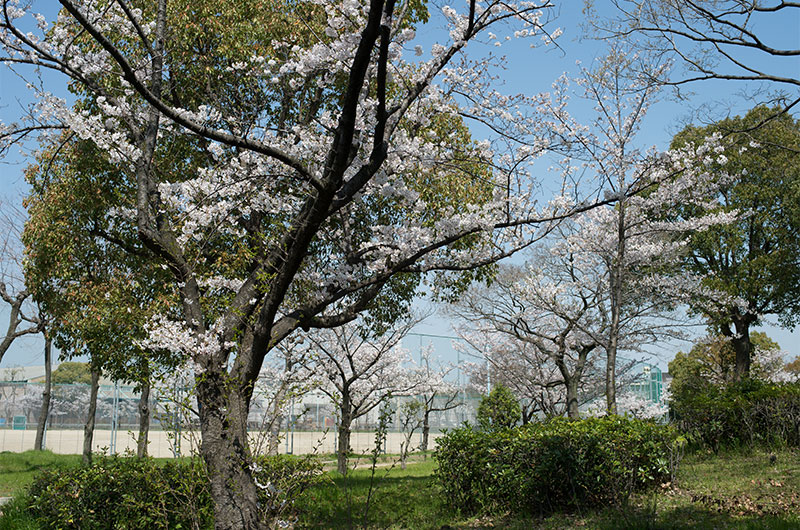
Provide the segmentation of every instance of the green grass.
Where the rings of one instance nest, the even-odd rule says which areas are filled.
[[[677,482],[654,492],[634,496],[622,506],[574,514],[556,514],[544,517],[487,516],[464,517],[442,503],[432,476],[435,464],[431,461],[412,464],[404,471],[398,468],[378,469],[370,508],[366,521],[370,528],[458,528],[565,529],[570,528],[629,529],[648,528],[659,529],[682,528],[709,529],[724,528],[743,529],[800,529],[800,452],[787,450],[776,453],[775,464],[770,463],[770,453],[731,453],[720,455],[695,455],[685,458]],[[350,473],[346,482],[339,474],[332,473],[333,483],[316,487],[297,503],[301,511],[300,526],[312,528],[348,528],[361,526],[365,520],[363,514],[369,487],[369,470],[359,469]]]
[[[376,468],[369,510],[365,514],[370,487],[371,469],[357,469],[349,472],[346,479],[336,472],[330,472],[333,482],[312,488],[297,504],[301,511],[300,522],[302,526],[314,528],[349,528],[363,526],[365,519],[370,527],[383,528],[440,528],[452,520],[448,509],[441,503],[437,488],[432,479],[435,463],[431,460],[419,463],[409,464],[406,470],[398,468]]]
[[[676,483],[647,494],[635,495],[622,506],[595,511],[530,518],[498,515],[471,517],[462,516],[443,503],[433,477],[435,463],[430,459],[410,464],[406,470],[395,467],[380,467],[376,469],[369,509],[365,516],[366,501],[370,490],[370,469],[356,469],[349,472],[346,480],[335,472],[330,472],[331,481],[313,488],[297,500],[300,528],[352,528],[365,526],[369,528],[402,528],[425,529],[467,528],[552,529],[660,529],[683,528],[706,529],[726,528],[739,529],[800,529],[800,451],[779,451],[773,464],[766,452],[691,455],[684,460]],[[78,466],[81,456],[67,456],[48,453],[27,452],[22,454],[0,453],[0,491],[17,495],[18,499],[3,508],[5,515],[0,518],[0,530],[16,528],[31,529],[36,528],[25,512],[22,493],[38,469]]]
[[[60,455],[47,451],[27,451],[22,453],[0,452],[0,496],[10,496],[22,490],[32,483],[34,475],[40,470],[62,468],[79,465],[81,461],[81,455]]]

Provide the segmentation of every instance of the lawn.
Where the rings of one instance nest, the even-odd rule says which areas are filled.
[[[378,469],[366,521],[370,528],[415,528],[424,529],[457,528],[534,528],[551,529],[574,528],[673,528],[800,529],[800,450],[775,452],[774,464],[770,458],[771,453],[757,452],[750,453],[734,452],[721,455],[692,455],[685,459],[676,482],[651,493],[633,496],[626,504],[589,513],[561,514],[530,518],[503,516],[463,517],[443,504],[432,476],[435,465],[430,461],[409,465],[405,471],[398,468]],[[331,474],[335,483],[316,487],[300,501],[300,526],[314,528],[348,528],[364,526],[364,514],[369,487],[370,470],[359,469],[350,473],[347,480],[335,473]]]
[[[81,463],[81,455],[60,455],[47,451],[27,451],[22,453],[0,452],[0,497],[9,496],[23,489],[31,483],[35,474],[41,470],[59,468],[78,465]]]
[[[410,464],[406,470],[391,466],[377,468],[373,477],[370,469],[361,468],[351,471],[346,480],[335,472],[329,472],[330,482],[313,488],[297,501],[300,517],[297,526],[301,528],[412,528],[427,529],[458,528],[534,528],[551,529],[574,528],[684,528],[785,529],[800,528],[800,450],[776,452],[774,460],[765,452],[691,455],[685,459],[676,482],[651,493],[633,496],[627,503],[597,511],[526,518],[498,515],[475,517],[462,516],[442,503],[433,478],[435,463],[430,459]],[[78,465],[81,457],[29,452],[20,454],[0,453],[0,491],[4,495],[19,492],[28,485],[37,469]],[[9,521],[0,517],[0,528],[15,528]],[[17,524],[25,523],[27,528],[35,527],[16,518]]]

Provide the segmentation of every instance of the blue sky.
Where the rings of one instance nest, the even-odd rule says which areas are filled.
[[[596,40],[581,39],[583,19],[582,2],[572,0],[565,2],[552,26],[562,28],[564,33],[558,40],[560,48],[531,49],[528,41],[510,40],[498,48],[481,45],[470,48],[469,54],[477,55],[489,51],[507,55],[508,67],[499,74],[504,84],[502,90],[508,93],[534,93],[548,90],[553,80],[563,72],[577,73],[576,60],[588,65],[603,53],[604,43]],[[702,82],[686,88],[694,94],[687,101],[676,101],[667,94],[650,110],[639,138],[642,147],[654,146],[664,150],[674,134],[689,122],[695,122],[698,115],[707,119],[746,112],[755,103],[739,94],[744,89],[754,89],[731,82]],[[0,72],[0,121],[9,122],[19,113],[20,105],[31,100],[23,82],[3,68]],[[27,190],[21,173],[26,161],[23,156],[12,153],[0,166],[0,199],[17,203]],[[42,364],[42,342],[39,338],[19,340],[5,356],[1,366]],[[763,27],[763,34],[769,36],[771,44],[800,47],[800,18],[784,17],[772,25]],[[414,353],[431,340],[437,353],[455,362],[456,356],[447,338],[411,336],[404,343]],[[428,25],[419,29],[417,39],[427,50],[435,41],[445,42],[447,33],[432,6],[433,18]],[[772,326],[764,326],[764,330],[793,355],[800,354],[800,331],[783,330]],[[419,326],[418,333],[449,336],[454,334],[448,321],[441,317],[434,317]],[[800,58],[792,61],[778,61],[763,66],[783,75],[800,77]],[[65,85],[55,76],[44,78],[55,94],[65,95]],[[666,362],[682,345],[667,345],[659,363],[665,368]],[[53,2],[41,2],[43,12],[52,20],[55,13]],[[5,328],[7,313],[1,313],[0,327]],[[543,173],[537,176],[545,180],[553,178]]]

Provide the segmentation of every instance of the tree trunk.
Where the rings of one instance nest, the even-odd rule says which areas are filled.
[[[573,377],[565,381],[567,408],[567,414],[570,419],[579,419],[580,417],[578,398],[578,378]]]
[[[149,402],[151,389],[150,376],[144,378],[141,384],[141,393],[138,407],[139,413],[139,431],[137,443],[137,457],[142,458],[146,457],[148,453],[148,445],[150,418],[150,411]]]
[[[287,393],[285,384],[283,384],[276,393],[274,398],[271,404],[272,406],[271,418],[269,423],[268,444],[268,449],[267,451],[269,455],[278,455],[280,439],[280,431],[285,415],[283,414],[284,406],[286,401]]]
[[[89,404],[87,419],[84,430],[83,457],[83,462],[87,465],[91,463],[92,455],[92,445],[95,422],[95,418],[97,406],[97,397],[99,388],[100,370],[92,365],[91,372],[91,382]]]
[[[51,340],[47,334],[45,334],[44,358],[45,364],[45,384],[42,396],[42,403],[38,421],[34,449],[40,451],[44,450],[44,436],[49,413],[51,397],[51,367],[51,349],[52,345]]]
[[[280,429],[285,415],[278,413],[273,419],[269,426],[268,441],[267,454],[273,456],[278,455],[280,440]]]
[[[338,431],[337,464],[337,470],[344,476],[347,472],[347,465],[350,443],[352,415],[350,399],[347,392],[343,392],[342,396],[340,424]]]
[[[232,388],[228,373],[215,373],[208,369],[197,381],[197,391],[202,439],[200,451],[208,472],[214,506],[216,530],[256,530],[264,527],[259,520],[257,488],[252,473],[252,459],[248,448],[247,431],[247,419],[250,395],[246,389]]]
[[[747,317],[733,319],[736,333],[730,337],[735,353],[735,374],[734,376],[737,381],[750,377],[750,373],[752,350],[752,346],[749,333],[750,323],[751,323]]]
[[[423,452],[428,450],[429,437],[430,429],[430,421],[429,423],[430,410],[425,410],[423,417],[422,438],[420,448]]]
[[[614,258],[611,262],[611,268],[609,276],[610,286],[611,318],[607,351],[606,382],[607,414],[617,414],[616,389],[616,360],[619,341],[620,326],[623,292],[623,274],[625,263],[625,240],[626,236],[625,223],[625,200],[620,200],[618,207],[617,246]]]

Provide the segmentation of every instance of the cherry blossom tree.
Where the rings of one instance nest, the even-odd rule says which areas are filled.
[[[165,0],[139,8],[127,3],[77,3],[65,0],[56,25],[37,15],[38,35],[21,29],[26,12],[13,0],[3,2],[2,41],[4,62],[20,70],[25,64],[66,74],[82,103],[74,108],[42,90],[32,120],[4,129],[3,137],[10,140],[51,126],[94,142],[111,163],[125,170],[135,185],[136,207],[119,213],[136,226],[141,239],[172,274],[182,302],[181,320],[167,314],[153,322],[151,338],[162,347],[190,356],[195,361],[203,439],[202,452],[210,473],[218,528],[253,528],[259,526],[255,486],[248,462],[246,416],[255,379],[268,352],[298,328],[325,328],[347,323],[379,297],[412,289],[415,275],[437,270],[459,271],[494,261],[530,240],[523,225],[550,216],[532,211],[525,162],[538,152],[517,142],[528,135],[523,117],[513,107],[520,102],[491,89],[487,60],[474,63],[459,53],[467,44],[497,26],[496,32],[552,40],[543,28],[551,7],[548,2],[468,4],[462,13],[448,7],[442,11],[451,28],[449,42],[432,47],[430,58],[408,62],[402,53],[414,37],[413,25],[427,17],[422,7],[414,3],[352,1],[265,6],[252,2],[250,17],[239,17],[234,39],[209,42],[210,50],[173,49],[168,36],[179,36],[185,27],[202,27],[209,22],[189,4],[177,2],[171,11]],[[507,153],[492,153],[490,144],[479,144],[430,131],[431,116],[465,116],[503,125]],[[464,195],[452,205],[428,199],[422,193],[429,181],[459,183]],[[489,198],[469,199],[474,183],[489,187]],[[170,160],[164,153],[185,148],[188,156]],[[214,47],[237,40],[239,47]],[[308,31],[308,19],[320,31]],[[456,244],[472,236],[472,245]],[[183,24],[188,17],[201,24]]]
[[[277,454],[280,441],[280,429],[285,416],[286,407],[294,400],[301,397],[318,386],[320,382],[314,374],[309,374],[304,368],[304,360],[298,340],[303,336],[295,336],[280,344],[266,360],[256,384],[251,409],[251,415],[260,425],[259,429],[266,434],[266,453],[272,455]],[[257,454],[263,441],[258,440],[253,448]]]
[[[420,446],[420,451],[427,451],[429,446],[430,426],[431,414],[440,413],[457,408],[462,404],[459,398],[459,387],[448,379],[456,367],[451,364],[446,364],[433,357],[433,349],[429,347],[422,350],[418,371],[415,375],[417,382],[415,392],[420,403],[422,438]]]
[[[0,220],[0,229],[2,229],[2,239],[0,239],[0,296],[8,309],[8,324],[5,334],[0,341],[0,361],[16,339],[28,335],[34,335],[43,331],[44,321],[36,305],[32,303],[31,294],[25,284],[22,264],[24,253],[21,241],[21,233],[24,220],[24,214],[8,200],[0,202],[2,213]]]
[[[631,49],[646,49],[676,59],[685,69],[668,83],[676,87],[698,81],[719,80],[743,83],[755,82],[772,87],[784,101],[783,112],[800,103],[798,92],[800,81],[795,61],[800,52],[796,39],[783,40],[780,33],[770,30],[783,23],[789,24],[800,14],[800,6],[795,2],[767,2],[759,0],[719,0],[712,2],[664,0],[651,1],[633,0],[613,0],[616,11],[608,21],[594,13],[590,19],[605,37],[625,39]]]
[[[595,336],[606,353],[606,396],[608,413],[616,413],[616,359],[623,335],[644,339],[648,328],[653,330],[649,339],[632,343],[648,344],[661,333],[670,334],[676,322],[658,326],[657,320],[670,314],[676,305],[703,291],[697,275],[669,275],[668,271],[675,270],[688,233],[706,230],[710,226],[731,223],[736,217],[736,212],[711,212],[691,220],[674,219],[670,214],[679,204],[713,204],[716,191],[727,176],[716,179],[711,166],[718,161],[725,163],[719,136],[709,136],[699,145],[658,155],[654,148],[643,150],[635,141],[649,109],[658,96],[659,80],[667,74],[668,66],[658,56],[631,54],[622,41],[610,45],[609,53],[590,68],[583,69],[581,77],[576,80],[578,96],[594,105],[594,118],[586,124],[570,115],[568,102],[573,92],[566,76],[559,80],[552,95],[538,109],[558,140],[549,143],[563,157],[560,161],[565,177],[586,173],[594,175],[596,186],[593,192],[616,198],[614,206],[598,207],[576,219],[578,229],[565,238],[567,255],[589,255],[605,270],[608,301],[604,337]],[[647,326],[632,325],[636,330],[623,333],[623,325],[650,321]],[[709,297],[720,297],[719,293],[707,288]],[[576,185],[577,193],[587,193]]]
[[[409,319],[376,336],[363,321],[351,323],[339,327],[307,333],[306,351],[302,358],[309,376],[321,379],[319,389],[333,400],[338,407],[337,468],[340,473],[346,474],[352,424],[357,419],[377,408],[389,395],[403,395],[411,393],[419,383],[411,363],[410,353],[401,346],[401,341],[419,320]]]
[[[455,344],[455,348],[464,354],[479,358],[475,361],[465,363],[464,370],[469,379],[469,388],[482,394],[487,392],[493,384],[502,384],[512,391],[520,402],[523,425],[529,423],[538,413],[548,417],[563,415],[565,402],[563,383],[558,374],[558,368],[543,354],[529,343],[519,341],[509,335],[497,333],[490,327],[479,329],[466,329],[460,327],[457,331],[464,342]]]
[[[545,148],[540,121],[529,110],[536,99],[502,94],[493,88],[492,70],[501,65],[493,54],[475,60],[463,53],[470,42],[482,39],[502,46],[505,35],[551,43],[559,32],[546,29],[553,7],[549,0],[481,3],[471,0],[461,9],[442,7],[448,34],[427,50],[414,48],[415,29],[429,18],[424,4],[389,0],[321,2],[267,2],[251,0],[209,7],[185,0],[151,3],[60,0],[63,8],[55,24],[27,11],[17,0],[4,0],[0,32],[3,62],[28,79],[38,98],[27,121],[3,127],[0,137],[8,141],[55,128],[94,143],[105,160],[126,175],[134,205],[119,208],[119,220],[134,225],[139,238],[171,276],[181,307],[151,320],[149,345],[191,358],[195,370],[202,437],[201,453],[209,471],[217,528],[256,528],[261,525],[247,439],[247,417],[255,381],[268,353],[297,330],[333,328],[354,320],[366,309],[384,324],[403,314],[424,274],[441,271],[440,285],[528,246],[538,237],[542,224],[593,206],[558,198],[541,209],[527,165]],[[56,97],[23,70],[27,67],[64,73],[77,100],[73,106]],[[474,142],[463,120],[476,120],[488,126],[491,139]]]
[[[418,399],[409,399],[402,402],[397,410],[400,430],[403,436],[400,447],[400,457],[401,469],[406,469],[406,463],[411,450],[411,445],[414,433],[422,426],[423,418],[423,402]]]
[[[601,298],[606,293],[604,281],[587,281],[586,277],[603,271],[594,264],[577,264],[574,256],[564,256],[562,261],[556,258],[546,265],[543,257],[528,270],[511,267],[501,269],[489,288],[471,290],[456,307],[456,313],[471,326],[491,335],[508,336],[516,345],[510,356],[516,355],[534,371],[524,370],[526,381],[515,382],[514,387],[528,389],[532,387],[551,388],[556,385],[563,385],[567,412],[570,418],[578,418],[579,390],[584,372],[589,366],[591,352],[602,344],[592,335],[601,335],[608,323],[603,320],[605,315],[601,310]],[[495,362],[501,361],[509,356],[502,355],[486,357]],[[525,355],[533,349],[534,355]],[[584,270],[581,265],[591,265]],[[519,369],[510,373],[520,374]],[[499,350],[495,345],[491,352]]]
[[[0,219],[0,229],[3,233],[0,249],[0,297],[8,305],[9,321],[5,335],[0,342],[0,362],[14,341],[20,337],[42,333],[44,340],[44,357],[45,379],[37,425],[34,450],[43,450],[45,427],[50,410],[52,359],[52,340],[44,309],[34,301],[24,275],[24,250],[22,242],[22,229],[25,218],[24,213],[10,202],[0,203],[1,214]]]

